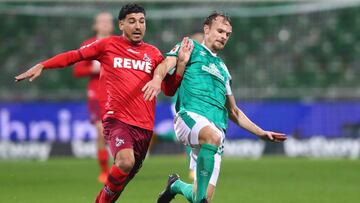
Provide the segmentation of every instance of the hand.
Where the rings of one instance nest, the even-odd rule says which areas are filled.
[[[93,74],[97,74],[100,73],[101,63],[99,61],[95,60],[92,61],[92,66],[91,71]]]
[[[15,76],[15,82],[17,82],[25,79],[30,78],[29,81],[31,82],[37,78],[41,73],[44,67],[42,64],[38,64],[34,66],[25,72],[17,76]]]
[[[259,136],[261,139],[277,143],[284,142],[287,138],[284,133],[279,133],[268,131],[264,131],[264,134]]]
[[[153,79],[147,83],[146,84],[142,89],[142,90],[144,93],[144,98],[146,102],[148,100],[151,101],[160,93],[161,90],[161,86],[162,80],[160,77],[160,76],[155,75]]]
[[[187,63],[189,60],[192,53],[192,51],[194,47],[193,41],[188,38],[190,37],[184,37],[181,44],[181,47],[178,54],[178,63],[180,63],[187,64]]]

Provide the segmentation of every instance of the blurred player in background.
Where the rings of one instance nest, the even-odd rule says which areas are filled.
[[[167,57],[176,58],[177,57],[185,59],[177,62],[177,68],[182,70],[186,66],[185,72],[178,91],[178,97],[176,103],[176,108],[177,114],[174,120],[174,123],[177,139],[183,143],[192,147],[191,164],[196,171],[194,184],[188,184],[180,180],[177,174],[170,175],[165,190],[161,192],[157,202],[160,203],[168,203],[174,198],[176,194],[182,194],[189,202],[202,203],[211,202],[220,171],[221,155],[223,151],[223,144],[228,118],[241,127],[263,139],[274,142],[283,142],[286,138],[284,134],[269,131],[265,131],[252,122],[237,106],[236,102],[231,90],[230,83],[231,77],[222,59],[217,56],[217,53],[224,48],[232,32],[232,28],[230,18],[223,14],[215,12],[206,18],[204,25],[204,40],[202,44],[192,40],[184,44],[192,48],[184,48],[182,44],[177,44],[167,55]],[[153,80],[149,82],[145,85],[145,99],[152,100],[158,93],[161,86],[161,81],[165,76],[168,71],[165,67],[161,67],[155,70]]]
[[[97,138],[96,142],[97,150],[97,157],[101,172],[97,180],[101,183],[105,183],[107,177],[108,169],[108,152],[106,147],[105,140],[103,134],[101,119],[104,113],[105,109],[105,98],[100,99],[101,96],[105,97],[104,91],[100,91],[98,87],[100,73],[100,69],[101,65],[99,61],[95,60],[90,60],[86,61],[82,61],[75,64],[74,69],[74,77],[85,77],[89,78],[87,89],[88,108],[89,110],[90,122],[96,127],[97,133]],[[90,44],[97,40],[110,36],[114,30],[113,21],[113,17],[111,13],[107,12],[100,12],[95,16],[94,20],[93,29],[96,35],[93,37],[83,42],[81,46],[85,46]]]
[[[203,43],[204,38],[204,34],[199,32],[197,32],[195,33],[191,35],[190,34],[190,38],[196,41],[201,44],[202,43]]]
[[[121,36],[112,36],[98,40],[77,50],[68,51],[57,55],[32,67],[27,71],[15,77],[16,82],[28,78],[30,82],[39,76],[44,68],[48,69],[62,67],[66,67],[82,60],[96,60],[100,62],[101,66],[99,86],[100,90],[106,93],[105,113],[103,119],[104,136],[114,158],[114,162],[109,172],[105,185],[99,193],[96,199],[96,203],[108,203],[116,201],[126,186],[133,178],[141,167],[147,152],[150,141],[153,133],[154,119],[155,100],[149,101],[144,101],[144,94],[141,89],[147,82],[151,80],[155,69],[159,63],[168,64],[173,67],[177,65],[173,61],[163,60],[163,56],[157,48],[143,41],[146,29],[145,12],[144,8],[137,4],[126,4],[121,9],[118,17],[119,29],[123,32]],[[174,94],[181,79],[176,73],[169,77],[169,81],[165,80],[166,85],[163,86],[170,89],[164,91],[165,95],[169,92]]]

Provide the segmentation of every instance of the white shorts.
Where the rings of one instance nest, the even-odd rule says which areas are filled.
[[[212,122],[203,116],[192,112],[184,112],[176,115],[174,119],[174,127],[176,135],[178,141],[184,144],[184,145],[188,145],[192,147],[192,151],[190,155],[190,164],[189,169],[196,171],[196,162],[198,154],[200,149],[199,138],[199,133],[202,128],[206,126],[210,126],[212,128],[221,136],[222,142],[221,146],[219,148],[218,153],[215,154],[215,158],[214,169],[212,175],[210,179],[210,184],[216,186],[216,185],[220,171],[221,160],[221,156],[223,149],[223,143],[225,135],[223,130],[219,128]],[[194,181],[196,181],[196,172],[195,177]]]

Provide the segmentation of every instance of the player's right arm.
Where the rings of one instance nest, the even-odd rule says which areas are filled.
[[[80,54],[79,50],[74,50],[66,52],[57,55],[45,61],[41,62],[30,68],[30,69],[23,73],[15,77],[15,82],[20,81],[29,78],[30,83],[31,82],[41,75],[41,73],[44,68],[47,69],[61,67],[65,67],[83,59],[81,54]]]
[[[15,82],[20,81],[29,78],[30,83],[31,82],[41,75],[42,69],[49,69],[66,67],[75,63],[82,60],[92,60],[96,59],[101,55],[105,45],[108,41],[109,38],[105,38],[105,39],[97,41],[88,45],[84,46],[77,50],[73,50],[66,52],[61,53],[45,61],[39,63],[29,69],[25,72],[16,76],[15,77]]]
[[[73,71],[73,75],[76,77],[87,77],[99,74],[101,64],[96,60],[86,60],[82,61],[75,63]],[[85,46],[92,43],[93,42],[97,40],[94,38],[89,38],[91,39],[87,40],[81,44],[81,47]]]
[[[41,73],[44,67],[41,63],[40,63],[30,68],[30,69],[23,73],[19,75],[15,76],[15,82],[17,82],[23,80],[27,78],[29,78],[30,83],[31,82],[39,76],[40,76]]]

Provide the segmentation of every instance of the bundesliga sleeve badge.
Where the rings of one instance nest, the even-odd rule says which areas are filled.
[[[175,45],[175,47],[168,53],[173,54],[174,54],[179,50],[180,46],[179,45]]]

